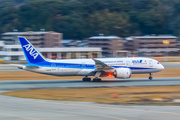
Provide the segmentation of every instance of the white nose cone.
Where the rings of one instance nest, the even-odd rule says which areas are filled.
[[[160,65],[160,69],[163,70],[164,68],[164,67],[161,63]]]

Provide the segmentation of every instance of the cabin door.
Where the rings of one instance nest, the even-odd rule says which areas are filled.
[[[151,59],[149,62],[149,66],[152,67],[153,67],[153,61]]]
[[[130,61],[126,61],[126,66],[129,67],[130,67]]]

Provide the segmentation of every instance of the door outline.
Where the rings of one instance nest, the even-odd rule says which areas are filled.
[[[129,67],[130,67],[130,61],[126,61],[126,66]]]
[[[153,61],[151,60],[149,60],[149,66],[152,67],[153,67]]]

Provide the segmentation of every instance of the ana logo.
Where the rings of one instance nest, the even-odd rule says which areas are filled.
[[[132,63],[142,63],[143,60],[132,60]]]
[[[30,55],[33,56],[34,59],[36,59],[38,55],[38,54],[30,44],[29,44],[22,46],[26,49],[27,53],[28,51]]]

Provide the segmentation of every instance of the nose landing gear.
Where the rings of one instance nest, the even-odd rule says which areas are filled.
[[[149,76],[149,80],[152,80],[153,79],[152,75],[154,74],[150,73],[149,72],[150,78]]]

